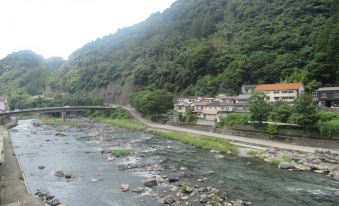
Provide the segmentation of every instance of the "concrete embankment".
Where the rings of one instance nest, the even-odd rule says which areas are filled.
[[[43,206],[45,205],[39,198],[32,196],[25,182],[24,177],[16,157],[12,147],[8,132],[6,128],[0,125],[0,137],[2,138],[3,142],[4,161],[0,167],[1,178],[0,197],[0,206],[14,206],[18,205],[23,206]]]

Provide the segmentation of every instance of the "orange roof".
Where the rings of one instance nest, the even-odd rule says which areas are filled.
[[[263,91],[286,90],[296,90],[303,86],[303,84],[301,83],[278,83],[276,84],[266,84],[258,85],[255,90],[256,91]]]

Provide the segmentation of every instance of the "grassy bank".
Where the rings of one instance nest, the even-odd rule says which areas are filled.
[[[96,117],[96,119],[106,124],[114,125],[120,127],[128,129],[135,131],[144,131],[146,128],[146,126],[141,124],[134,120],[128,119],[115,119],[99,117]]]
[[[210,149],[216,150],[222,152],[227,152],[229,151],[233,153],[237,153],[238,151],[237,147],[229,142],[228,140],[199,135],[189,133],[169,131],[164,131],[153,129],[149,129],[144,125],[141,124],[134,120],[126,119],[115,119],[105,118],[99,117],[101,118],[95,118],[105,123],[113,125],[136,131],[146,132],[163,138],[179,141],[184,143],[190,145],[201,148]]]
[[[212,150],[210,149],[216,150],[222,152],[227,152],[238,153],[237,147],[229,142],[228,140],[193,134],[189,133],[170,131],[165,131],[153,129],[150,129],[146,126],[134,120],[130,119],[115,119],[100,117],[95,117],[95,119],[102,122],[106,124],[112,125],[131,130],[141,132],[145,132],[164,138],[179,141],[184,143],[190,145],[197,147]],[[65,122],[60,118],[40,117],[41,121],[45,124],[54,125],[76,125],[80,123],[75,120],[68,120]]]
[[[227,152],[238,153],[238,150],[236,146],[232,144],[227,140],[225,139],[215,138],[207,136],[199,135],[188,133],[181,132],[167,131],[155,130],[153,129],[148,132],[154,135],[168,139],[179,141],[184,143],[190,145],[201,148],[207,149],[211,149],[216,150],[222,152]]]

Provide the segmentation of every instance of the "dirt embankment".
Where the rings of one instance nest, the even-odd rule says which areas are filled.
[[[3,206],[19,205],[26,206],[45,206],[37,197],[33,197],[30,193],[29,189],[26,185],[25,180],[15,154],[12,147],[8,132],[6,128],[0,125],[0,138],[3,138],[4,156],[4,163],[0,167],[1,178],[0,197],[0,205]]]

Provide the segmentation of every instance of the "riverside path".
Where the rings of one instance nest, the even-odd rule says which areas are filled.
[[[173,131],[177,131],[202,135],[213,137],[228,139],[232,143],[238,146],[243,147],[247,147],[257,149],[277,148],[279,149],[290,150],[313,153],[317,150],[324,150],[339,153],[339,150],[335,150],[324,148],[312,147],[306,146],[296,145],[285,143],[269,140],[264,140],[244,137],[231,135],[226,135],[217,133],[209,132],[198,130],[179,127],[174,126],[155,123],[145,119],[138,113],[132,108],[128,107],[122,107],[125,109],[137,120],[143,124],[153,128]]]

